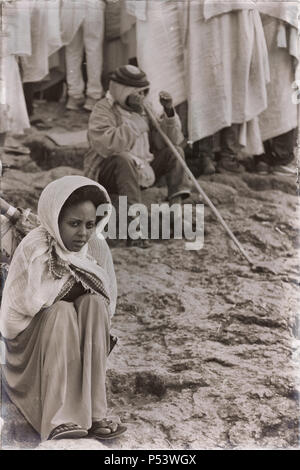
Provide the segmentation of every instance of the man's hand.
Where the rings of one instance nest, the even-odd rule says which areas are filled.
[[[138,94],[130,94],[127,99],[126,102],[127,106],[134,112],[141,114],[142,113],[144,109],[143,105],[144,97]]]
[[[173,102],[172,96],[167,92],[165,91],[161,91],[159,94],[159,96],[160,102],[164,109],[164,110],[168,117],[173,117],[175,113],[174,111]]]

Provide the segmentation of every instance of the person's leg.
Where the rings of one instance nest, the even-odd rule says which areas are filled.
[[[85,405],[91,410],[92,418],[92,422],[105,418],[107,413],[106,390],[105,386],[106,370],[106,363],[109,352],[110,336],[110,320],[107,306],[102,297],[98,295],[85,294],[74,301],[74,305],[77,313],[79,333],[80,349],[83,363],[82,388],[82,395],[91,401]]]
[[[239,124],[233,124],[230,126],[225,128],[220,131],[220,149],[218,165],[218,171],[222,170],[235,172],[239,172],[243,171],[243,167],[239,164],[238,159],[238,154],[241,148],[239,142]]]
[[[237,124],[232,124],[232,125],[221,130],[220,135],[220,139],[221,151],[222,157],[231,156],[235,157],[240,149],[239,140],[238,142],[239,136],[239,125]]]
[[[104,439],[121,435],[127,430],[126,426],[122,425],[118,419],[111,420],[106,418],[107,411],[106,392],[105,382],[106,378],[106,366],[107,360],[110,350],[110,319],[107,306],[103,298],[98,295],[86,294],[75,300],[74,304],[77,311],[79,328],[80,346],[83,364],[82,386],[83,390],[83,396],[89,396],[90,400],[88,404],[92,411],[92,422],[89,428],[89,436],[98,439]]]
[[[0,150],[2,146],[3,148],[5,144],[6,132],[2,132],[2,134],[0,131]]]
[[[127,196],[129,205],[141,202],[141,192],[138,181],[138,173],[134,162],[129,157],[123,156],[113,156],[108,158],[103,159],[100,166],[99,183],[105,187],[110,194],[116,194],[120,196]]]
[[[253,159],[254,163],[254,171],[261,174],[268,174],[270,171],[270,162],[272,150],[271,144],[272,140],[270,139],[265,141],[264,142],[264,153],[259,155],[254,155]]]
[[[135,163],[128,156],[124,155],[122,156],[115,156],[104,159],[101,163],[98,181],[105,187],[110,195],[127,196],[127,206],[126,210],[127,218],[127,231],[130,224],[137,217],[129,216],[128,214],[128,210],[130,206],[137,203],[141,203],[141,192],[137,170]],[[127,233],[127,246],[139,246],[142,248],[148,248],[149,244],[142,237],[137,240],[132,240],[128,231]],[[123,212],[125,208],[123,204],[120,206],[118,200],[114,202],[117,212],[117,219],[120,225],[121,215],[121,209]],[[136,230],[141,229],[140,225],[141,221],[139,220]]]
[[[165,176],[168,189],[168,195],[169,199],[179,196],[185,197],[189,195],[191,191],[191,183],[179,161],[168,147],[166,147],[155,154],[155,157],[151,165],[154,171],[157,181],[160,177]],[[184,157],[184,153],[181,147],[176,147],[183,159]]]
[[[87,430],[91,424],[91,407],[89,401],[90,394],[87,389],[83,389],[83,377],[85,368],[90,366],[82,362],[79,330],[76,310],[71,302],[60,301],[44,311],[42,329],[40,340],[41,384],[41,395],[42,409],[41,432],[42,440],[47,439],[51,431],[58,426],[65,423],[74,423]]]
[[[28,116],[30,117],[32,116],[34,112],[33,103],[35,88],[35,82],[24,82],[23,85],[24,94],[26,105]]]
[[[268,162],[270,166],[287,165],[293,161],[294,157],[294,141],[295,129],[275,137],[269,141]]]
[[[71,42],[66,47],[66,77],[69,97],[71,97],[75,100],[82,101],[83,103],[84,95],[84,82],[82,74],[82,64],[84,47],[83,40],[83,36],[82,25],[78,30]]]
[[[83,26],[83,36],[87,66],[87,91],[85,95],[95,101],[99,100],[103,94],[103,89],[101,81],[101,77],[103,65],[103,52],[104,30],[105,27],[104,20],[105,2],[99,0],[96,2],[88,0],[86,6],[86,14]]]
[[[206,175],[215,173],[214,154],[214,146],[213,135],[204,138],[194,143],[193,148],[193,152],[196,156],[196,158],[200,159],[201,171],[202,174]]]
[[[53,430],[59,426],[71,423],[78,426],[69,435],[69,437],[82,437],[87,435],[92,423],[91,391],[88,386],[83,384],[83,378],[88,375],[91,368],[88,355],[82,356],[82,345],[88,349],[90,340],[86,331],[84,341],[82,340],[83,322],[79,326],[77,310],[72,302],[58,301],[50,307],[43,310],[32,319],[28,327],[13,340],[5,340],[6,347],[5,362],[3,369],[3,377],[6,389],[11,399],[34,428],[41,436],[42,441],[48,439]]]

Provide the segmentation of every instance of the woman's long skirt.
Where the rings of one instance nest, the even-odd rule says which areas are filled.
[[[106,361],[109,350],[109,335],[110,323],[108,311],[105,303],[100,296],[87,294],[78,297],[74,302],[59,301],[35,316],[28,327],[13,340],[4,339],[6,346],[5,364],[3,367],[4,385],[11,400],[40,435],[42,440],[46,440],[52,429],[61,424],[71,422],[79,425],[86,429],[91,427],[92,421],[104,418],[107,410],[105,385]]]

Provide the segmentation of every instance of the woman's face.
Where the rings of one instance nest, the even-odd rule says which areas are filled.
[[[91,201],[84,201],[65,209],[59,223],[60,234],[65,247],[70,251],[77,252],[81,250],[84,245],[88,242],[95,229],[96,223],[96,209],[94,205]]]

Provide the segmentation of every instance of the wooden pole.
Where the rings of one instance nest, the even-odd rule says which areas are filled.
[[[210,208],[217,218],[223,227],[240,251],[252,268],[255,264],[248,255],[240,243],[232,232],[223,218],[212,202],[208,197],[188,167],[186,163],[175,146],[166,134],[164,133],[159,124],[151,109],[144,103],[144,108],[153,124],[156,129],[167,145],[176,157],[180,163],[184,170],[191,180],[203,199]]]

